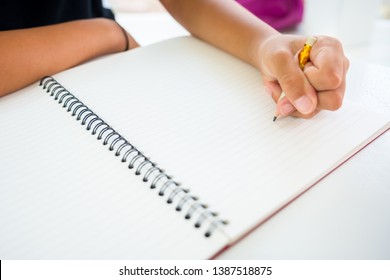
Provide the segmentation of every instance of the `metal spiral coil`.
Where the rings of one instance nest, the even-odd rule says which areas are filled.
[[[97,135],[97,139],[102,141],[102,145],[109,145],[109,150],[115,152],[115,156],[120,157],[122,163],[128,163],[128,169],[135,169],[135,174],[142,177],[143,182],[149,182],[150,189],[158,189],[158,195],[167,197],[166,203],[170,204],[175,203],[176,212],[185,210],[184,219],[194,219],[194,228],[200,228],[206,221],[210,221],[204,234],[205,237],[210,237],[217,228],[228,223],[219,218],[217,213],[209,210],[208,206],[198,201],[198,198],[190,193],[190,190],[184,188],[170,176],[166,174],[164,170],[159,167],[128,141],[96,114],[52,77],[46,76],[40,80],[40,84],[55,100],[70,112],[72,116],[75,116],[77,121],[81,121],[81,125],[86,125],[86,130],[91,131],[91,135]]]

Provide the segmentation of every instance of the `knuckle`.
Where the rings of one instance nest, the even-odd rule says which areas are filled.
[[[342,49],[342,45],[341,41],[334,37],[325,36],[326,39],[329,45],[336,47],[334,48]]]
[[[346,57],[344,57],[345,69],[348,70],[350,65],[350,62],[348,58]]]
[[[292,59],[291,53],[287,50],[282,48],[275,50],[273,54],[273,59],[277,65],[282,65],[286,64],[287,61]]]
[[[325,76],[327,78],[328,88],[330,89],[334,89],[339,87],[343,81],[343,78],[340,71],[336,71],[339,69],[331,68],[327,71],[327,72]]]

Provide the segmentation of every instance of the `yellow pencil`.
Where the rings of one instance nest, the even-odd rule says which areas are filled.
[[[304,46],[298,55],[298,60],[300,68],[303,70],[306,63],[309,61],[310,57],[310,52],[312,48],[312,47],[317,41],[318,40],[317,37],[311,36],[312,37],[308,37],[304,45]],[[283,98],[285,97],[285,93],[283,92],[282,92],[278,100],[278,102]],[[277,121],[276,120],[280,115],[276,113],[275,114],[273,118],[273,121]]]

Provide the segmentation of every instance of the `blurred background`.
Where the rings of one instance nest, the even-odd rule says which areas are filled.
[[[295,26],[282,32],[306,35],[329,35],[341,39],[348,57],[353,60],[358,60],[390,67],[390,0],[303,0],[304,10],[302,22]],[[177,36],[188,35],[187,31],[174,21],[157,0],[105,0],[106,4],[114,10],[118,21],[132,34],[141,45],[147,45],[162,40]]]

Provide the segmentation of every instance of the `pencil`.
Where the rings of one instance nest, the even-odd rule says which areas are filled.
[[[307,38],[305,43],[301,51],[299,52],[298,57],[299,67],[300,65],[301,70],[303,70],[305,65],[310,59],[310,52],[312,47],[317,41],[318,40],[317,37],[312,36]],[[273,118],[273,122],[277,121],[276,120],[280,115],[281,114],[275,113],[274,117]],[[285,97],[285,93],[283,92],[282,92],[278,100],[278,102]]]

